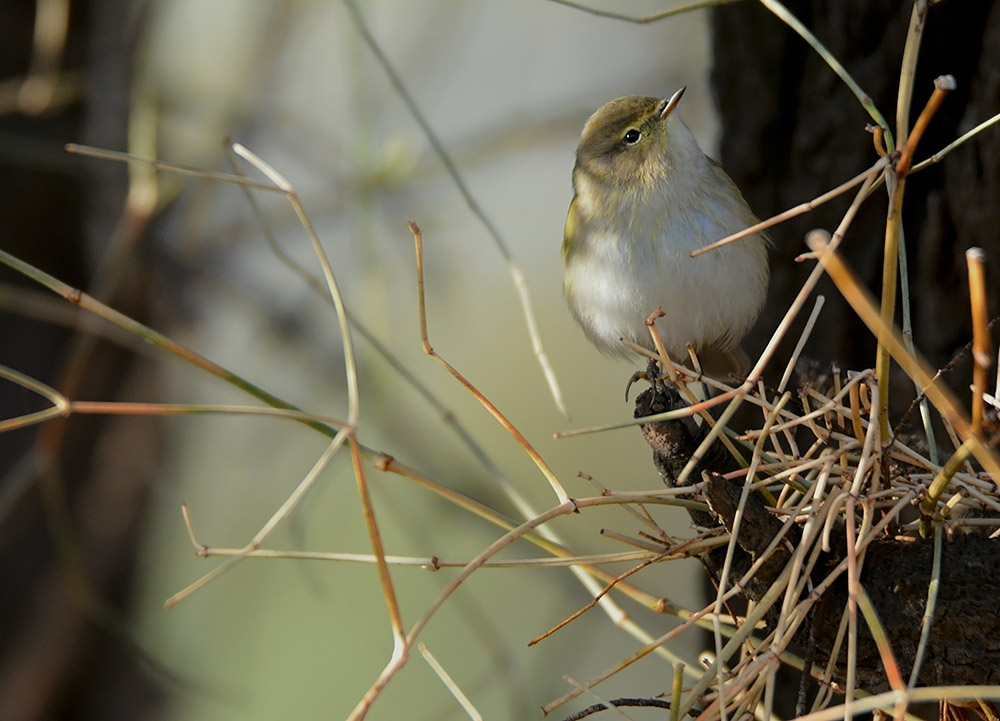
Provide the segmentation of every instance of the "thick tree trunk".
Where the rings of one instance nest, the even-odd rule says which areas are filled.
[[[813,198],[869,167],[877,158],[867,126],[872,120],[844,84],[807,44],[759,3],[747,2],[722,6],[711,15],[714,46],[713,86],[723,123],[720,160],[762,218]],[[940,164],[912,176],[907,183],[904,212],[915,344],[935,366],[943,366],[971,337],[964,251],[971,246],[982,246],[991,265],[1000,261],[1000,128],[994,126],[945,157]],[[915,157],[924,159],[1000,110],[1000,5],[984,0],[945,0],[928,8],[910,115],[915,120],[933,89],[933,78],[948,73],[956,78],[958,89],[950,93],[926,132]],[[842,63],[893,126],[902,56],[912,5],[894,0],[794,0],[785,4]],[[792,259],[805,250],[804,233],[816,227],[833,231],[851,200],[853,193],[773,229],[772,280],[769,303],[750,343],[761,348],[813,264],[795,264]],[[806,353],[825,362],[835,360],[853,369],[873,366],[875,342],[827,279],[819,289],[828,299],[821,321],[823,330],[812,337]],[[842,248],[851,265],[877,296],[880,292],[886,207],[886,193],[881,189],[870,199],[851,228]],[[952,386],[966,388],[971,360],[961,365]],[[992,284],[989,308],[998,313],[1000,288]]]

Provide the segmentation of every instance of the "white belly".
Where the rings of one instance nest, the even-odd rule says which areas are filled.
[[[566,261],[565,282],[571,310],[591,340],[608,353],[629,354],[620,338],[652,349],[653,345],[644,320],[659,307],[666,315],[655,324],[668,352],[676,360],[685,360],[688,342],[698,349],[711,347],[726,350],[737,344],[758,316],[766,292],[767,276],[765,241],[755,236],[693,259],[688,253],[742,228],[746,224],[735,219],[725,227],[697,213],[660,229],[634,227],[645,223],[633,224],[631,237],[617,237],[605,230],[593,230],[587,236],[583,250]]]

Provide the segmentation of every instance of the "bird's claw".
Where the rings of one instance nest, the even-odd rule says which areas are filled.
[[[636,382],[643,379],[648,379],[648,375],[646,371],[635,371],[628,380],[625,391],[625,401],[628,403],[631,386]]]
[[[658,362],[651,358],[648,361],[646,370],[634,372],[627,383],[625,391],[625,399],[627,403],[631,387],[634,383],[640,380],[648,380],[655,391],[662,388],[662,384],[663,377],[660,375]]]

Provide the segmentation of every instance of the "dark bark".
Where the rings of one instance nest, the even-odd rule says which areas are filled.
[[[921,685],[1000,684],[1000,540],[969,533],[943,543],[940,589],[919,681]],[[908,680],[918,645],[932,567],[933,541],[880,538],[868,545],[860,581],[870,597],[885,631],[904,680]],[[719,475],[733,469],[720,443],[715,444],[687,483],[701,484],[698,497],[707,503],[712,512],[691,511],[692,520],[699,526],[733,528],[735,510],[742,490],[740,485]],[[642,433],[654,452],[654,464],[667,486],[673,486],[703,436],[683,421],[667,421],[642,425]],[[784,525],[768,511],[756,493],[750,495],[738,533],[730,579],[737,580],[766,549]],[[802,626],[795,640],[803,649],[809,642],[807,635],[812,632],[816,662],[823,665],[830,657],[847,599],[847,576],[843,573],[814,606],[810,626]],[[857,686],[872,692],[888,690],[888,683],[880,656],[870,632],[859,611]],[[798,527],[794,527],[745,588],[745,599],[759,601],[791,558],[790,547],[798,542]],[[670,387],[644,391],[636,401],[636,418],[684,405]],[[845,558],[846,541],[842,532],[834,535],[829,552],[822,555],[811,578],[815,587]],[[718,583],[726,551],[723,547],[704,555],[705,566]],[[842,685],[846,678],[846,643],[839,657],[835,680]],[[772,625],[776,620],[777,607],[766,617]]]
[[[865,125],[873,121],[842,82],[805,42],[757,2],[721,6],[711,16],[714,51],[712,81],[723,126],[719,159],[759,215],[765,217],[808,200],[837,185],[871,165],[877,157]],[[965,252],[971,246],[983,247],[990,265],[1000,260],[1000,128],[994,126],[945,157],[940,164],[910,177],[906,186],[904,226],[910,271],[915,344],[935,366],[941,367],[971,338]],[[933,78],[948,73],[956,78],[958,89],[949,94],[921,141],[916,159],[924,159],[1000,109],[1000,5],[987,0],[945,1],[929,7],[917,71],[911,114],[915,120],[932,91]],[[911,3],[888,0],[793,0],[785,4],[828,47],[874,101],[890,125],[895,125],[896,93]],[[852,198],[846,196],[772,229],[772,280],[768,304],[748,346],[762,348],[811,268],[811,263],[797,264],[791,260],[805,249],[803,238],[811,228],[834,229]],[[875,341],[826,278],[818,290],[828,298],[821,320],[822,333],[814,333],[805,354],[856,369],[873,366]],[[841,247],[852,267],[877,296],[880,292],[886,199],[884,189],[868,200]],[[956,389],[968,387],[971,361],[964,362],[951,382]],[[989,308],[1000,313],[1000,288],[994,281],[989,292]],[[906,407],[901,394],[893,398]]]
[[[856,98],[806,43],[758,2],[725,5],[712,11],[713,62],[712,83],[722,121],[719,159],[761,218],[805,202],[869,167],[877,157],[866,125],[873,122]],[[944,367],[971,338],[965,252],[971,246],[983,247],[990,267],[1000,258],[1000,128],[994,126],[907,181],[903,220],[909,271],[913,333],[916,347],[936,367]],[[929,7],[918,63],[910,122],[922,111],[937,75],[952,74],[958,85],[934,117],[916,153],[919,162],[1000,110],[1000,5],[989,0],[944,1]],[[789,0],[784,4],[832,51],[894,127],[900,69],[912,3],[889,0]],[[804,235],[813,228],[835,229],[852,198],[850,194],[772,229],[772,278],[766,310],[745,344],[749,351],[762,349],[811,269],[811,263],[796,264],[792,258],[805,250]],[[874,366],[875,340],[826,277],[816,290],[827,298],[819,324],[804,352],[827,366],[832,361],[846,368],[860,369]],[[867,200],[840,248],[851,266],[876,297],[880,295],[887,201],[883,189]],[[913,398],[912,385],[894,366],[890,397],[894,423]],[[945,379],[964,399],[971,379],[971,358],[965,357]],[[935,630],[954,634],[958,648],[981,621],[972,616],[946,632],[943,619],[936,619]],[[953,580],[958,593],[980,592],[982,569],[971,559],[975,572]],[[787,357],[805,320],[801,316],[777,351],[779,361]],[[993,273],[987,288],[990,315],[1000,312],[1000,290]],[[926,576],[918,574],[912,591],[922,604]],[[946,573],[962,573],[966,558],[945,562]],[[907,552],[918,567],[926,550],[922,544]],[[996,603],[982,622],[996,630]],[[962,540],[947,547],[946,553],[962,555]],[[875,585],[876,593],[890,593],[893,585]],[[898,627],[896,641],[904,647],[909,642]],[[874,562],[882,558],[881,546],[871,550]],[[886,545],[885,558],[893,559],[896,552]]]
[[[127,618],[147,489],[156,465],[158,426],[146,418],[75,417],[0,435],[0,612],[0,715],[7,721],[41,719],[143,719],[157,710],[161,695],[150,665],[129,637]],[[72,10],[61,71],[79,72],[86,80],[78,98],[38,114],[15,112],[0,115],[0,212],[3,249],[75,286],[92,291],[94,260],[105,253],[121,211],[127,171],[123,166],[81,161],[62,150],[66,142],[87,142],[113,148],[125,147],[131,51],[127,44],[129,6],[115,0],[69,3]],[[155,375],[138,368],[134,356],[103,342],[92,343],[92,334],[47,321],[45,302],[72,317],[73,309],[13,272],[0,269],[4,295],[18,311],[0,313],[0,363],[25,372],[75,399],[156,399]],[[10,83],[27,73],[36,3],[5,3],[0,19],[0,78]],[[122,265],[126,272],[104,284],[106,302],[133,317],[142,318],[151,284],[141,252]],[[5,419],[49,405],[19,386],[0,382],[0,405]]]

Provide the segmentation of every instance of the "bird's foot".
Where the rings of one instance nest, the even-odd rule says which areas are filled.
[[[627,383],[625,391],[625,399],[627,403],[631,387],[634,383],[640,380],[645,380],[649,382],[653,388],[654,392],[661,391],[664,387],[664,380],[665,376],[660,375],[658,362],[654,359],[650,358],[647,364],[646,370],[634,372]]]

